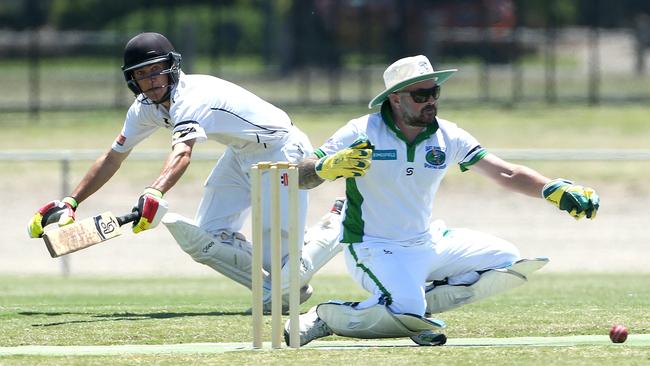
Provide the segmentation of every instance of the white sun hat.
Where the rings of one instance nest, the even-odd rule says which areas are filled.
[[[438,86],[448,79],[458,69],[451,69],[439,71],[434,71],[427,57],[422,55],[417,55],[400,59],[389,66],[384,72],[383,77],[386,89],[371,100],[368,105],[369,108],[382,103],[387,97],[390,94],[405,87],[424,80],[433,79]]]

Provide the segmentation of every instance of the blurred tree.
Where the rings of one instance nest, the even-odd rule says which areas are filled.
[[[522,26],[531,27],[544,27],[550,19],[546,18],[547,13],[546,9],[550,8],[553,13],[555,25],[560,26],[575,24],[579,15],[579,0],[525,0],[518,3],[521,7],[522,15],[526,20],[526,24],[522,24]]]
[[[49,14],[49,22],[54,28],[64,30],[116,30],[127,36],[143,31],[153,31],[164,33],[179,49],[192,48],[201,53],[218,47],[221,55],[261,53],[263,36],[264,2],[269,0],[142,0],[121,0],[109,2],[102,0],[52,0],[52,5]]]
[[[46,0],[52,3],[50,8],[49,17],[50,24],[60,29],[99,29],[111,21],[117,18],[122,17],[136,11],[141,10],[168,8],[180,8],[191,7],[199,5],[230,6],[236,3],[244,5],[256,1],[246,0],[143,0],[116,0],[112,1],[98,0]]]
[[[51,0],[2,0],[0,3],[0,22],[2,28],[19,30],[37,28],[45,24]]]

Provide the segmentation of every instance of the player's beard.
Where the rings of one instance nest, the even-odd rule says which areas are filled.
[[[429,104],[421,109],[419,115],[406,115],[404,119],[405,123],[410,126],[417,127],[426,127],[433,123],[437,114],[437,108],[435,104]]]

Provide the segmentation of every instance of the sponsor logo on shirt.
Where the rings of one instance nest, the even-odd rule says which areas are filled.
[[[393,150],[379,150],[375,149],[373,152],[372,156],[372,160],[397,160],[397,154],[396,150],[392,149]]]
[[[442,169],[447,168],[446,159],[446,155],[443,148],[434,146],[425,146],[425,152],[426,150],[425,158],[425,162],[424,164],[425,168]]]
[[[117,145],[122,146],[123,146],[126,140],[126,137],[122,134],[120,133],[116,138],[115,142],[116,142]]]
[[[196,128],[191,126],[189,126],[177,131],[173,134],[173,140],[177,140],[178,139],[183,138],[188,135],[192,133],[196,132]]]

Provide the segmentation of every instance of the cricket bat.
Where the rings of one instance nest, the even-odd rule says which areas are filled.
[[[54,258],[74,252],[116,237],[121,235],[121,225],[135,221],[139,216],[139,212],[134,212],[118,217],[108,211],[98,215],[78,221],[68,225],[49,230],[44,233],[43,238],[50,255]]]

